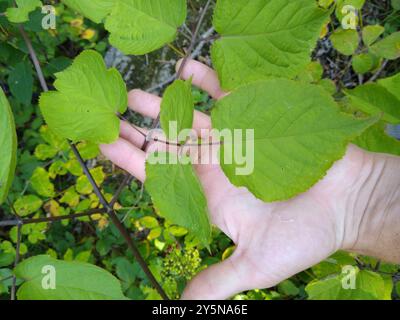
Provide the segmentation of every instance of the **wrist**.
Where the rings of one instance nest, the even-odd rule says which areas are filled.
[[[342,249],[362,254],[369,255],[391,262],[400,262],[400,158],[381,154],[375,154],[363,151],[355,147],[351,147],[353,154],[349,156],[354,158],[351,160],[358,164],[353,179],[345,190],[344,198],[345,202],[343,225],[345,226],[343,233]]]

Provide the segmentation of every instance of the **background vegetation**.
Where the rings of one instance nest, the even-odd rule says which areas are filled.
[[[28,49],[17,24],[10,23],[5,16],[0,15],[0,84],[10,102],[16,122],[19,143],[17,171],[7,202],[0,208],[0,221],[15,221],[15,214],[24,219],[45,219],[40,223],[19,225],[0,224],[0,299],[9,299],[13,284],[12,271],[16,258],[21,260],[44,253],[61,260],[89,262],[108,270],[120,280],[125,296],[131,299],[159,299],[160,295],[150,282],[127,246],[124,238],[106,214],[101,210],[102,206],[83,170],[67,142],[53,134],[44,123],[37,104],[42,89],[31,62]],[[138,181],[126,178],[126,173],[114,166],[100,155],[98,146],[90,143],[81,143],[76,146],[108,201],[114,203],[119,218],[128,230],[157,280],[170,298],[178,298],[186,284],[197,272],[228,257],[234,250],[233,244],[220,230],[214,229],[210,252],[205,248],[188,231],[161,218],[154,209],[150,198]],[[96,24],[84,18],[58,1],[43,1],[55,6],[57,13],[57,30],[45,30],[41,26],[42,14],[40,8],[29,14],[29,22],[23,23],[23,27],[32,42],[50,89],[54,78],[54,74],[65,69],[83,49],[94,49],[104,55],[107,65],[118,67],[130,89],[141,88],[159,94],[174,78],[174,65],[189,46],[192,31],[206,0],[189,0],[190,18],[173,44],[145,56],[126,56],[108,44],[108,35],[102,24]],[[356,265],[371,288],[362,287],[352,298],[361,298],[366,291],[372,299],[400,299],[400,266],[386,264],[369,257],[339,252],[324,262],[285,281],[276,287],[265,290],[254,290],[237,295],[234,299],[307,299],[311,293],[311,298],[342,298],[325,289],[339,281],[342,265]],[[400,71],[400,60],[354,60],[354,53],[346,54],[347,47],[341,48],[331,37],[341,24],[333,13],[333,19],[323,32],[313,56],[315,62],[303,76],[309,82],[322,82],[334,92],[342,88],[353,88],[369,79],[390,76]],[[385,28],[384,37],[400,29],[400,1],[366,1],[359,15],[363,25],[380,25]],[[211,23],[211,8],[200,30],[201,35],[194,48],[192,57],[210,65],[209,48],[215,36]],[[212,102],[206,94],[193,87],[197,109],[207,112],[212,106]],[[151,121],[131,112],[129,119],[139,125],[150,125]],[[101,213],[64,220],[64,216],[89,212]],[[13,1],[0,0],[0,12],[4,12]],[[19,227],[22,235],[21,242],[18,238]],[[357,48],[360,52],[365,53],[365,48]]]

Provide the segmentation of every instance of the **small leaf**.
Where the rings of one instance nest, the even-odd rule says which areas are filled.
[[[361,136],[356,138],[353,142],[361,148],[371,152],[390,154],[396,155],[400,156],[400,141],[388,135],[385,131],[385,126],[383,123],[379,123],[367,129]]]
[[[363,28],[362,33],[363,42],[364,42],[366,46],[370,46],[384,33],[385,29],[383,26],[377,25],[370,25]]]
[[[233,140],[228,136],[222,141],[220,160],[223,171],[234,185],[247,187],[255,196],[265,201],[274,201],[285,200],[308,190],[323,177],[335,161],[343,157],[348,142],[353,139],[376,121],[376,119],[358,120],[339,112],[339,108],[326,91],[316,85],[308,85],[282,79],[259,82],[240,88],[218,102],[212,113],[213,128],[220,130],[242,130],[242,134]],[[233,155],[242,153],[246,150],[245,161]],[[231,161],[224,161],[225,153]]]
[[[21,62],[16,65],[9,75],[8,82],[11,92],[16,99],[20,102],[26,106],[31,104],[31,102],[33,91],[33,78],[32,71],[31,67],[29,63],[25,61],[26,62]]]
[[[378,82],[379,85],[385,88],[392,94],[400,101],[400,73],[397,73],[397,74],[393,76],[388,78],[380,79]]]
[[[2,89],[0,87],[0,147],[0,205],[4,202],[7,197],[10,188],[14,177],[16,165],[17,145],[17,138],[13,114],[7,99]]]
[[[316,1],[303,0],[289,1],[263,0],[217,0],[213,24],[216,30],[222,37],[213,44],[212,51],[212,61],[219,75],[222,87],[226,90],[232,90],[240,85],[271,77],[278,77],[291,78],[297,75],[310,61],[310,55],[320,35],[321,29],[328,20],[329,12],[318,7]]]
[[[96,23],[100,23],[111,11],[117,0],[62,0],[67,6],[78,12]]]
[[[371,47],[372,52],[381,57],[390,60],[394,60],[400,58],[400,32],[395,32],[390,35],[382,40],[376,43],[372,46]]]
[[[34,190],[40,195],[47,198],[51,198],[55,196],[55,189],[53,183],[52,184],[50,180],[49,173],[43,168],[40,167],[36,168],[31,177],[30,180],[31,185]]]
[[[210,241],[211,235],[211,228],[209,220],[207,205],[207,201],[203,193],[203,189],[191,164],[184,164],[180,163],[176,164],[152,164],[156,161],[148,161],[146,165],[146,179],[145,186],[152,198],[155,206],[159,211],[161,216],[165,217],[173,223],[184,227],[192,232],[207,248]],[[153,160],[162,157],[170,158],[170,154],[160,153],[150,154],[149,160]]]
[[[50,128],[61,137],[75,141],[84,140],[96,143],[112,143],[118,138],[120,122],[116,113],[124,113],[127,107],[127,97],[126,88],[121,76],[116,69],[107,70],[101,55],[90,49],[80,54],[74,61],[71,67],[56,75],[57,79],[54,85],[58,91],[43,93],[40,98],[40,106],[44,117]]]
[[[352,29],[348,30],[343,30],[341,29],[332,34],[330,38],[335,49],[339,51],[341,53],[348,56],[353,55],[357,49],[359,44],[359,39],[357,31]]]
[[[110,16],[106,20],[105,27],[110,33],[110,43],[122,51],[126,54],[142,55],[158,49],[171,42],[175,39],[177,32],[177,28],[183,24],[186,18],[186,0],[117,0]]]
[[[378,60],[373,54],[369,53],[361,53],[361,54],[353,56],[352,65],[354,71],[360,74],[364,74],[376,68],[379,62],[379,58]]]
[[[14,272],[17,277],[26,281],[18,289],[17,296],[19,300],[126,300],[122,292],[120,282],[112,275],[107,271],[91,264],[76,261],[70,262],[58,260],[44,255],[40,255],[25,260],[18,265]],[[50,285],[54,284],[54,289],[47,288],[43,284]]]
[[[390,123],[395,124],[400,123],[400,100],[399,100],[387,90],[385,88],[373,83],[369,83],[358,87],[352,90],[348,90],[344,93],[349,97],[352,106],[357,109],[362,111],[367,114],[372,115],[377,115],[383,112],[384,113],[382,120],[386,121]]]
[[[161,105],[161,115],[160,119],[162,128],[169,140],[174,141],[183,142],[185,141],[178,141],[178,137],[174,135],[181,133],[180,132],[185,129],[192,129],[194,112],[194,101],[191,89],[192,89],[191,80],[186,81],[176,80],[173,84],[168,87],[164,95]],[[170,131],[170,123],[175,121],[177,129],[176,133]]]
[[[8,8],[6,11],[6,15],[9,21],[15,23],[20,23],[25,22],[29,20],[29,14],[37,8],[42,6],[42,4],[40,0],[16,0],[17,7],[15,8]]]
[[[14,207],[19,216],[23,217],[28,215],[34,213],[40,209],[43,203],[41,199],[34,195],[26,195],[28,196],[23,196],[18,198],[14,204]]]

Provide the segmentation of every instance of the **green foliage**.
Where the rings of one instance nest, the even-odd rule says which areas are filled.
[[[30,105],[32,97],[33,89],[33,77],[31,67],[29,63],[27,61],[16,64],[13,70],[9,75],[8,82],[11,92],[18,101],[25,105]]]
[[[366,270],[361,270],[356,269],[354,276],[356,281],[353,289],[349,288],[345,288],[346,283],[350,285],[348,278],[346,279],[347,274],[342,274],[338,276],[331,276],[324,280],[311,282],[307,285],[306,290],[311,300],[391,300],[392,285],[391,281],[387,281],[380,275],[374,272]]]
[[[125,85],[120,74],[115,69],[107,70],[101,55],[93,51],[85,51],[77,57],[71,67],[62,72],[57,74],[57,79],[54,85],[58,91],[53,91],[41,94],[40,105],[44,117],[52,130],[62,137],[75,141],[84,140],[100,143],[111,143],[119,137],[119,120],[116,113],[124,113],[127,105],[127,97]]]
[[[331,39],[333,46],[341,53],[345,55],[353,55],[358,47],[359,43],[358,44],[359,39],[357,31],[355,30],[349,29],[351,30],[338,30],[334,33],[332,34],[330,39]]]
[[[376,84],[371,83],[360,86],[352,90],[345,91],[348,96],[349,96],[352,106],[370,115],[378,115],[381,113],[383,113],[382,119],[387,122],[395,124],[400,123],[400,109],[397,107],[400,105],[400,101],[386,89]]]
[[[28,259],[19,264],[15,271],[15,275],[25,281],[19,289],[17,293],[18,299],[23,300],[124,300],[125,298],[122,292],[119,281],[113,276],[104,270],[96,266],[90,264],[78,262],[67,262],[54,259],[49,256],[41,255]],[[51,279],[47,280],[44,274],[50,277],[54,271],[55,288],[49,290],[42,284],[47,282],[47,285],[51,285]]]
[[[270,0],[255,0],[250,2],[246,0],[238,0],[233,2],[228,0],[219,0],[216,6],[213,23],[217,32],[221,35],[221,39],[215,42],[212,48],[212,59],[219,76],[223,89],[230,90],[253,81],[273,77],[279,77],[290,78],[296,75],[310,60],[310,52],[314,46],[324,24],[327,20],[329,13],[318,8],[314,1],[304,0],[285,2]],[[275,19],[278,15],[280,19]]]
[[[37,8],[42,6],[42,4],[40,0],[16,0],[16,3],[17,7],[15,8],[8,8],[6,12],[6,15],[9,21],[15,23],[21,23],[29,20],[29,14]]]
[[[400,32],[397,32],[392,34],[380,41],[371,46],[371,50],[377,55],[381,57],[386,59],[393,60],[398,59],[400,56]]]
[[[97,23],[100,23],[111,11],[114,5],[118,1],[112,0],[62,0],[65,4],[83,15],[88,18]]]
[[[0,146],[1,144],[0,153],[0,204],[4,202],[6,198],[14,176],[16,164],[17,140],[13,115],[6,97],[5,96],[3,91],[0,87]]]
[[[185,227],[193,232],[206,247],[209,245],[211,233],[211,227],[208,216],[207,201],[203,193],[202,187],[192,166],[189,159],[182,157],[181,162],[176,164],[164,163],[153,164],[157,161],[155,160],[164,158],[168,160],[174,156],[171,154],[158,153],[150,155],[150,159],[146,165],[146,177],[145,187],[151,195],[155,206],[159,211],[161,215],[165,217],[174,223]]]
[[[172,85],[167,88],[162,101],[160,119],[162,128],[169,140],[180,143],[186,141],[179,141],[178,137],[172,135],[170,131],[170,122],[176,122],[177,133],[179,133],[183,130],[187,129],[192,130],[194,110],[194,101],[192,93],[192,88],[191,81],[176,80]]]
[[[126,53],[138,55],[145,54],[160,48],[175,39],[178,27],[183,24],[186,18],[186,0],[118,0],[113,9],[105,24],[105,28],[111,33],[110,38],[110,43]]]
[[[360,147],[371,152],[392,154],[400,156],[400,142],[396,139],[388,135],[385,131],[385,124],[381,122],[373,126],[368,129],[360,136],[356,138],[353,142]]]
[[[347,142],[354,138],[375,122],[374,118],[361,121],[339,113],[338,108],[332,98],[322,89],[316,86],[306,85],[287,80],[271,80],[242,87],[218,102],[212,114],[213,127],[220,130],[227,129],[232,130],[236,129],[249,130],[254,129],[254,172],[247,175],[240,175],[242,164],[233,162],[232,165],[221,160],[221,165],[225,173],[233,184],[237,186],[245,186],[259,198],[265,201],[285,200],[307,190],[324,176],[333,163],[344,155]],[[241,145],[232,145],[232,141],[225,139],[221,151],[221,159],[228,154],[231,158],[236,148],[241,148]],[[249,142],[246,136],[242,134],[241,141],[245,147]],[[268,104],[263,103],[268,100]]]

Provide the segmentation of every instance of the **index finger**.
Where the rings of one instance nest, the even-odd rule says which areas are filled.
[[[222,98],[228,94],[221,89],[221,88],[217,73],[212,69],[204,64],[195,60],[190,59],[185,62],[182,72],[181,77],[186,80],[192,77],[192,83],[196,86],[207,92],[212,98],[218,100]],[[182,65],[184,59],[182,59],[177,63],[176,67],[177,73]]]

